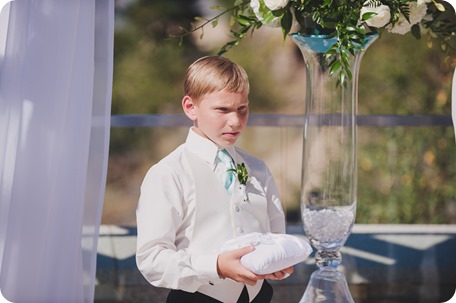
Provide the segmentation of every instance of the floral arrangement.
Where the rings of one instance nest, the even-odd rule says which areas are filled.
[[[190,31],[185,30],[184,35],[202,29],[207,25],[217,26],[220,17],[227,14],[231,15],[229,24],[230,32],[234,39],[225,44],[218,53],[223,54],[232,47],[238,45],[243,38],[264,26],[280,27],[285,39],[292,30],[306,34],[326,35],[330,38],[337,37],[337,41],[324,56],[332,60],[331,71],[338,74],[340,79],[349,74],[348,56],[363,45],[366,35],[373,33],[381,34],[384,30],[398,34],[404,34],[411,31],[414,36],[419,39],[424,33],[429,36],[428,44],[432,45],[432,37],[441,40],[441,48],[446,51],[453,46],[456,35],[456,15],[451,5],[441,0],[234,0],[232,7],[215,6],[211,8],[222,11],[213,18],[207,19],[199,17],[194,19],[204,22],[197,26],[193,23]]]

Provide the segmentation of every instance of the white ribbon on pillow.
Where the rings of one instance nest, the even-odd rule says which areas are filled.
[[[255,245],[255,250],[241,257],[241,263],[248,269],[256,274],[261,275],[273,273],[285,269],[303,261],[311,254],[312,249],[308,242],[303,238],[286,234],[260,233],[251,233],[226,241],[219,250],[223,252],[234,250],[248,246]]]

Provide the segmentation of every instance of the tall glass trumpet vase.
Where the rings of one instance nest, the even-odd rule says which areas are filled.
[[[317,251],[315,256],[318,269],[312,274],[301,303],[318,302],[332,302],[336,303],[353,302],[345,277],[337,268],[342,260],[340,249],[345,243],[350,234],[355,221],[357,197],[357,182],[356,127],[358,76],[361,60],[365,50],[377,39],[378,35],[369,35],[359,50],[349,57],[351,78],[345,78],[344,82],[340,84],[337,74],[330,74],[329,64],[332,59],[323,56],[336,41],[337,37],[328,39],[323,35],[314,35],[292,34],[292,38],[301,50],[306,66],[306,97],[302,168],[301,211],[305,234]]]

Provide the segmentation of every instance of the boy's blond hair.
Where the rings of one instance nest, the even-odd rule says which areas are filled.
[[[226,58],[218,56],[207,56],[199,59],[189,66],[186,73],[184,83],[184,94],[198,102],[201,96],[226,89],[228,92],[237,93],[249,93],[249,81],[246,71],[239,65]]]

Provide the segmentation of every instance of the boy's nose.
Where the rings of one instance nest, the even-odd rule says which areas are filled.
[[[233,113],[229,116],[228,123],[231,127],[236,126],[240,125],[240,118],[238,114],[237,113]]]

